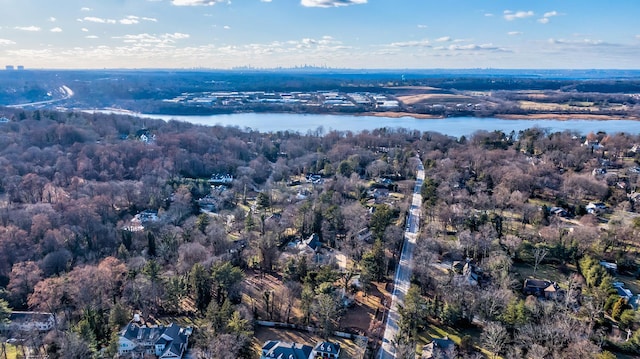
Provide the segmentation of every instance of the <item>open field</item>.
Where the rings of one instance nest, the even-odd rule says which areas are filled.
[[[539,265],[535,274],[533,274],[533,265],[526,263],[515,263],[511,269],[516,272],[517,278],[521,281],[530,278],[550,280],[551,281],[556,282],[561,285],[566,282],[570,273],[576,272],[575,266],[571,265],[567,265],[565,271],[566,273],[555,264],[543,264]]]
[[[397,96],[398,100],[407,105],[413,105],[421,103],[438,103],[461,102],[467,102],[471,101],[476,102],[476,100],[472,97],[462,95],[446,94],[415,94],[417,95]]]
[[[543,114],[528,114],[524,115],[508,114],[499,114],[494,117],[505,119],[543,120],[543,119],[556,120],[574,120],[578,119],[589,120],[640,120],[640,116],[627,115],[623,116],[580,113],[563,113],[561,114],[549,113]]]

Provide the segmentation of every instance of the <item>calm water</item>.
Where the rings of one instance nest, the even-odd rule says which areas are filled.
[[[150,115],[142,114],[137,116],[144,118],[156,118],[166,120],[175,120],[204,125],[236,126],[242,129],[249,128],[263,132],[272,132],[288,130],[303,133],[317,130],[320,126],[326,132],[331,130],[359,132],[383,127],[390,128],[403,128],[425,131],[433,131],[457,137],[464,135],[467,136],[479,130],[500,130],[504,132],[518,131],[534,127],[548,129],[552,132],[570,130],[585,134],[591,132],[603,131],[608,133],[625,132],[635,134],[640,133],[640,121],[620,120],[601,121],[587,120],[508,120],[493,118],[462,117],[439,119],[417,119],[410,117],[395,118],[366,116],[332,115],[269,114],[261,113],[237,113],[239,114],[204,116],[180,116]]]

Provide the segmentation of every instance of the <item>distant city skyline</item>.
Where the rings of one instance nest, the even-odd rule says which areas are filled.
[[[112,68],[202,68],[228,69],[240,67],[267,68],[306,66],[365,69],[496,68],[517,69],[640,69],[640,29],[635,24],[640,13],[640,1],[622,0],[612,3],[592,0],[534,1],[488,0],[266,0],[69,0],[56,1],[36,0],[0,0],[3,18],[0,28],[0,64],[40,68],[72,68],[89,69]]]

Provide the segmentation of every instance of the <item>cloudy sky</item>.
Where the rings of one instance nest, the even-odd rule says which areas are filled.
[[[0,64],[24,65],[29,68],[226,68],[245,66],[260,68],[289,67],[308,65],[348,68],[640,68],[640,0],[597,0],[235,0],[0,0]]]

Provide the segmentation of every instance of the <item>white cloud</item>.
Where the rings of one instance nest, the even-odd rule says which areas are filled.
[[[637,40],[638,38],[640,41],[640,35],[637,35],[635,36]]]
[[[478,45],[478,44],[456,45],[449,45],[446,49],[453,51],[463,51],[476,50],[476,51],[480,50],[499,51],[506,51],[506,50],[498,47],[490,43],[486,43],[488,44],[482,44]]]
[[[83,21],[90,22],[106,24],[115,24],[116,22],[116,20],[111,19],[107,19],[96,17],[84,17],[83,19],[79,19],[79,21]]]
[[[600,40],[594,39],[586,38],[579,40],[571,40],[559,39],[549,38],[548,43],[555,45],[563,45],[577,47],[595,47],[595,46],[599,47],[603,46],[614,47],[620,46],[619,44],[611,43]]]
[[[272,2],[272,0],[259,0],[262,2],[268,3]]]
[[[504,18],[509,21],[514,21],[512,20],[527,18],[535,15],[535,14],[532,10],[526,11],[520,11],[514,12],[510,10],[505,10],[504,13]]]
[[[90,39],[98,39],[98,36],[94,35],[87,35],[89,36],[85,36],[85,38]]]
[[[55,22],[58,20],[54,17],[51,17],[47,20],[50,22]]]
[[[390,44],[391,47],[397,47],[401,48],[406,47],[430,47],[430,42],[427,38],[422,40],[417,41],[413,41],[395,42]]]
[[[428,25],[420,24],[418,24],[417,27],[421,29],[429,28],[428,27]]]
[[[82,28],[81,31],[83,32],[87,32],[90,31],[86,28]]]
[[[216,4],[217,3],[225,2],[227,0],[172,0],[172,4],[176,6],[211,6]]]
[[[11,40],[5,39],[0,38],[0,46],[4,46],[17,44],[15,42]]]
[[[301,5],[307,7],[319,7],[323,8],[336,7],[354,5],[362,4],[366,4],[368,0],[301,0]]]
[[[515,36],[522,35],[523,33],[519,31],[511,31],[507,33],[510,36]]]
[[[139,17],[135,16],[127,16],[126,18],[119,20],[119,23],[122,24],[127,25],[138,24],[139,22]]]
[[[120,36],[113,37],[113,39],[121,39],[124,43],[131,44],[135,44],[141,46],[167,46],[176,42],[176,40],[181,40],[189,38],[191,36],[189,34],[179,33],[167,33],[160,35],[144,33],[139,34],[131,34]]]
[[[556,10],[544,13],[543,17],[537,20],[538,22],[542,24],[546,24],[550,22],[550,18],[553,17],[560,15]]]
[[[64,31],[59,27],[55,27],[51,29],[50,28],[50,32],[53,32],[58,33]]]
[[[36,26],[19,27],[19,26],[14,28],[17,30],[33,32],[37,32],[41,30],[41,28]]]
[[[145,17],[140,18],[145,21],[153,22],[157,22],[159,20],[155,19],[157,18]]]
[[[484,16],[487,17],[492,17],[495,15],[491,13],[485,13]]]
[[[435,40],[437,42],[447,42],[451,41],[451,37],[447,36],[443,36],[445,37],[441,37]]]
[[[80,10],[80,11],[87,12],[93,10],[90,8],[86,7],[82,7]]]
[[[226,25],[222,27],[226,30],[232,29],[231,28],[231,27],[227,25]]]

